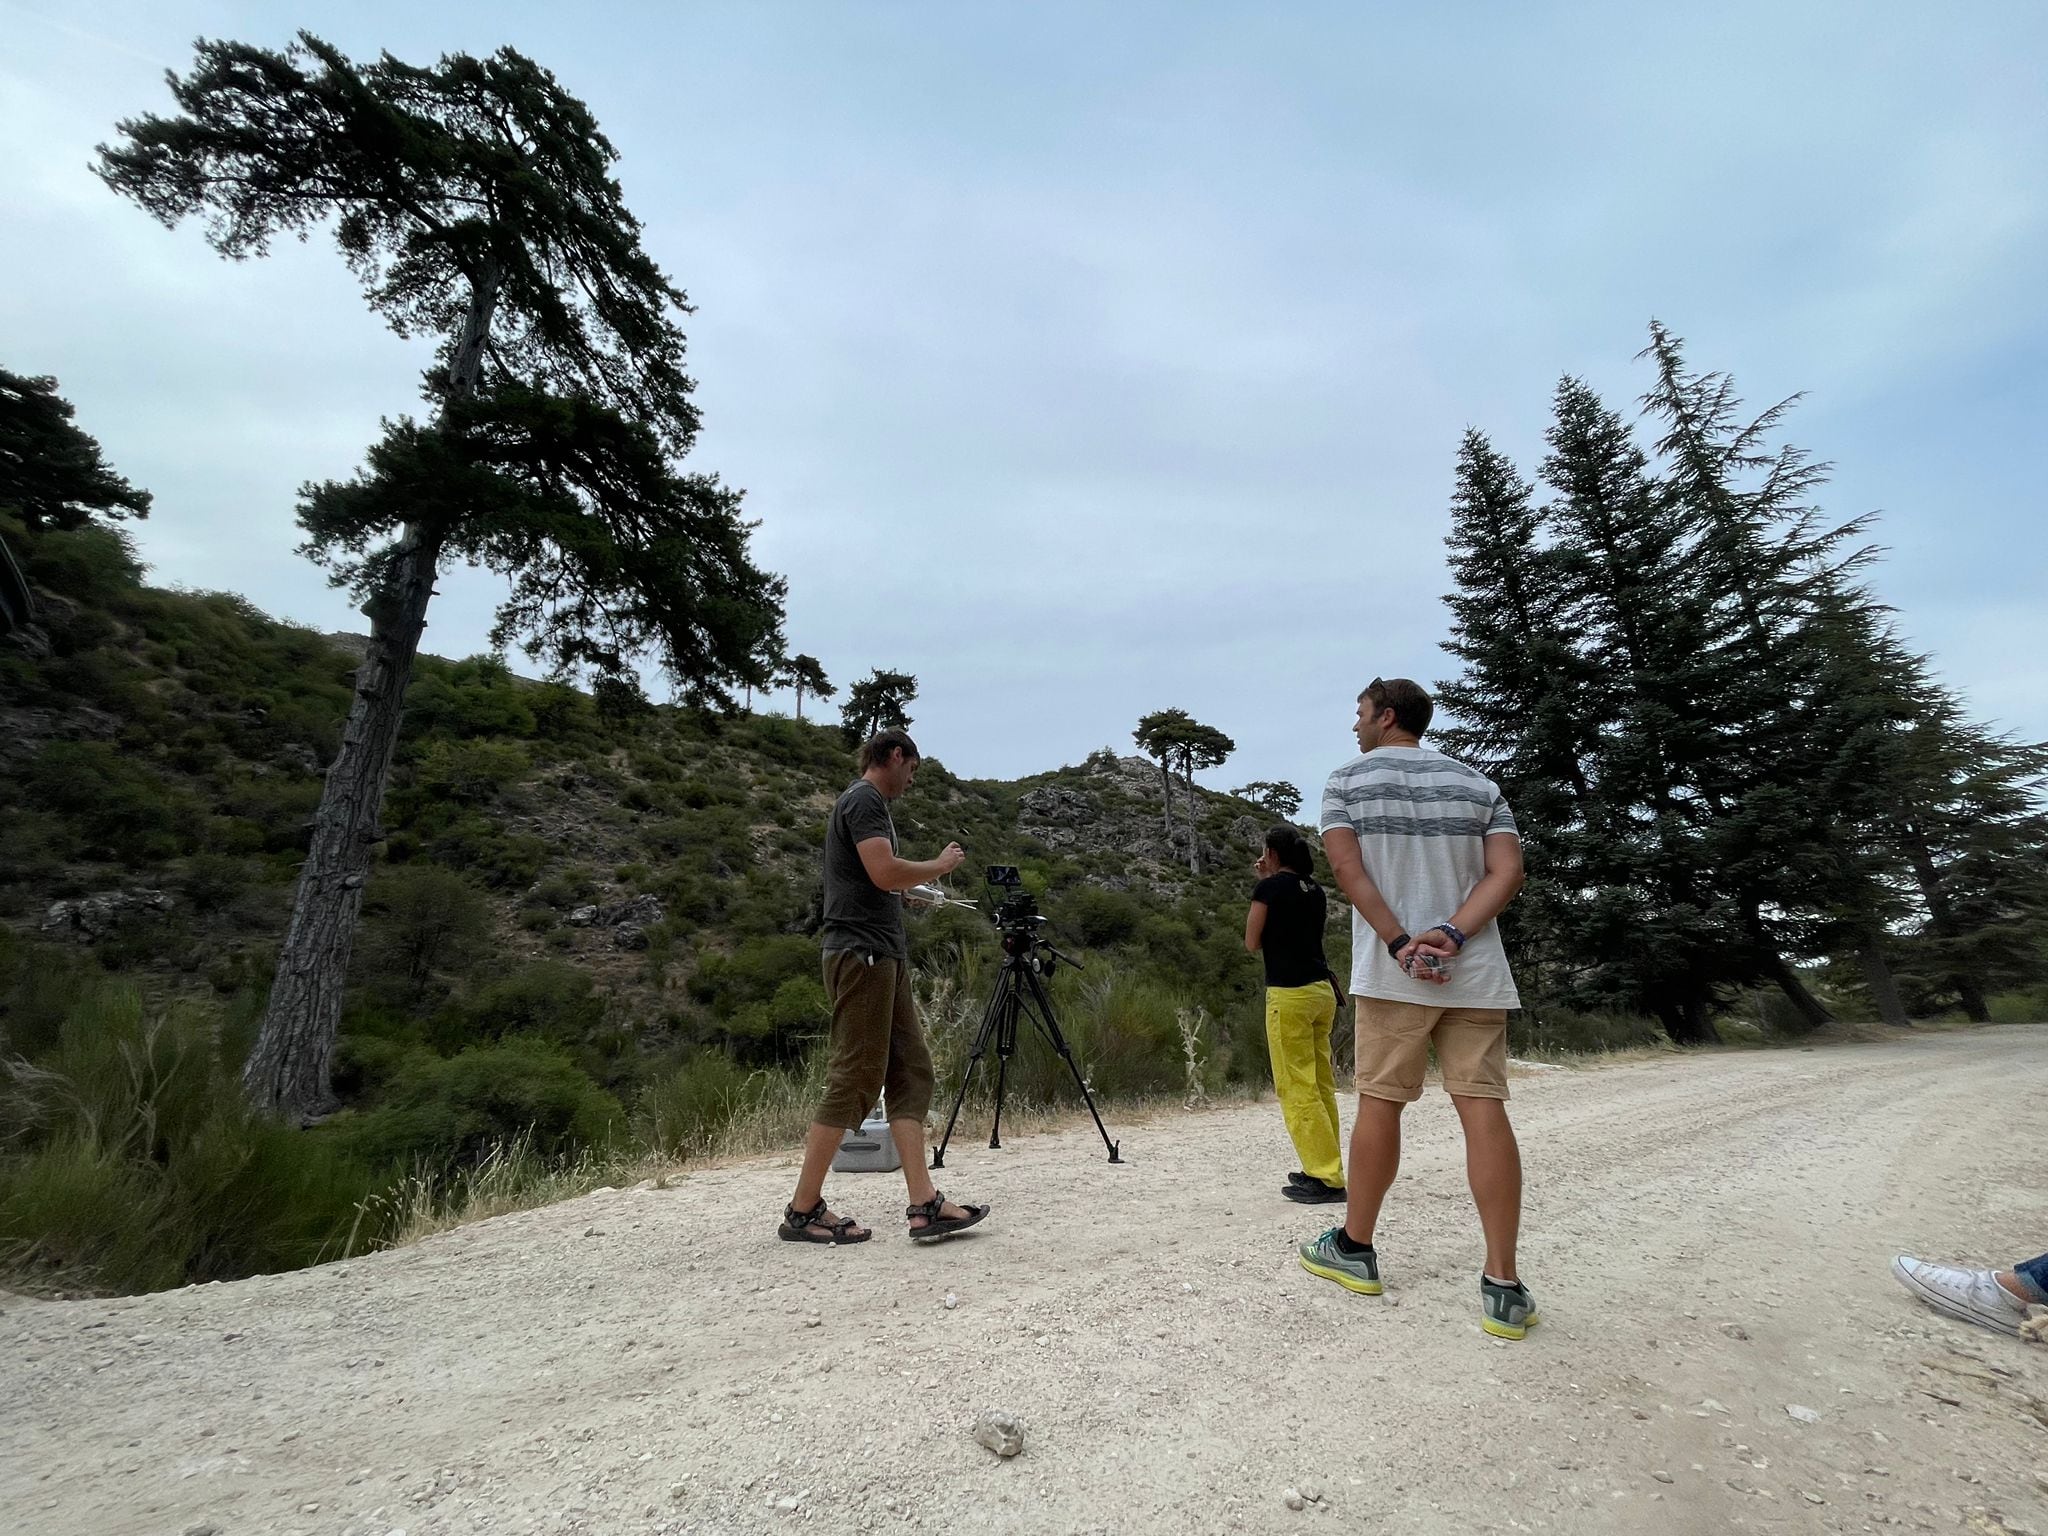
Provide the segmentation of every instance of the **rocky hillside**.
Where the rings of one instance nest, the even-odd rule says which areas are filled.
[[[477,1000],[514,982],[577,1001],[576,1015],[607,1058],[715,1045],[746,1059],[788,1059],[821,1023],[816,994],[784,984],[814,974],[818,847],[832,798],[852,776],[847,744],[834,726],[770,715],[723,718],[665,708],[602,709],[581,691],[516,677],[494,658],[421,660],[361,943],[355,1031],[469,1006],[467,1021],[443,1020],[442,1047],[517,1029],[527,999],[499,997],[507,1019],[476,1015]],[[165,995],[190,990],[247,1000],[263,990],[325,764],[334,752],[362,642],[275,623],[236,597],[154,591],[113,574],[82,597],[49,602],[37,643],[0,652],[0,809],[11,830],[0,853],[0,922],[31,947],[62,946]],[[1189,873],[1188,787],[1176,783],[1169,838],[1157,765],[1109,751],[1017,783],[963,780],[932,761],[897,818],[912,849],[957,837],[970,851],[958,891],[975,897],[983,863],[1018,863],[1068,945],[1120,956],[1218,1011],[1253,995],[1256,976],[1230,941],[1264,820],[1251,804],[1194,788],[1202,876]],[[918,923],[924,954],[986,943],[971,913],[945,912]]]

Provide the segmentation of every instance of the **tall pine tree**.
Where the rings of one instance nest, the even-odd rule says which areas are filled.
[[[637,652],[653,649],[683,694],[723,702],[730,684],[756,683],[778,647],[784,585],[752,563],[738,494],[711,476],[680,471],[700,424],[683,367],[685,297],[647,254],[611,170],[617,155],[586,108],[544,69],[511,49],[417,68],[386,55],[361,66],[309,33],[283,52],[202,40],[192,72],[169,77],[178,115],[124,120],[118,145],[101,147],[98,171],[107,184],[171,227],[197,215],[215,249],[231,259],[264,254],[275,237],[329,228],[368,305],[398,333],[438,339],[437,361],[423,382],[432,420],[392,422],[355,481],[308,486],[300,506],[306,549],[358,598],[372,628],[340,750],[326,777],[263,1024],[242,1079],[254,1104],[303,1122],[333,1107],[329,1071],[348,967],[407,690],[438,572],[450,559],[485,566],[509,578],[492,643],[518,642],[556,668],[622,675]]]

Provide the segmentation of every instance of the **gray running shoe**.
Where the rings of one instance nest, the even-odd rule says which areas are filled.
[[[1487,1278],[1482,1272],[1481,1283],[1483,1315],[1482,1328],[1491,1336],[1511,1340],[1524,1340],[1528,1329],[1540,1322],[1533,1296],[1523,1284],[1504,1285]]]
[[[1371,1248],[1362,1253],[1346,1253],[1337,1245],[1341,1227],[1333,1227],[1310,1242],[1301,1245],[1298,1251],[1300,1265],[1310,1273],[1330,1280],[1358,1294],[1379,1296],[1383,1290],[1377,1267],[1377,1255]]]

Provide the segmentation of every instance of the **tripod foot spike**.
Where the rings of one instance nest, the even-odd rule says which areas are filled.
[[[1120,1144],[1111,1144],[1107,1161],[1115,1165],[1121,1163],[1121,1159],[1119,1153]]]

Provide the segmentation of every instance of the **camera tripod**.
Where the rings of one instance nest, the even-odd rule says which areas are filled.
[[[998,1060],[990,1149],[997,1149],[1009,1061],[1016,1048],[1020,1018],[1030,1020],[1067,1065],[1107,1148],[1109,1163],[1120,1163],[1118,1144],[1109,1138],[1089,1089],[1060,1027],[1041,977],[1059,963],[1082,967],[1024,926],[1004,926],[1001,936],[1005,959],[970,1052],[943,1136],[933,1155],[931,1168],[943,1169],[945,1153],[976,1071],[993,1042]]]

